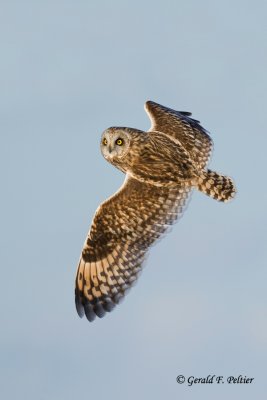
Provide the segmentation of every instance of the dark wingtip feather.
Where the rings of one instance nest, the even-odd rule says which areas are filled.
[[[116,305],[113,303],[111,299],[106,299],[103,303],[103,305],[104,309],[108,312],[110,312],[114,309]]]
[[[85,315],[87,319],[91,322],[95,320],[96,316],[100,318],[102,318],[107,314],[105,313],[110,312],[115,308],[116,304],[112,301],[110,297],[107,297],[101,301],[98,300],[92,303],[88,300],[83,298],[83,300],[81,300],[81,296],[79,294],[77,290],[75,290],[75,303],[77,312],[80,318],[81,318]]]
[[[81,301],[79,294],[76,289],[75,291],[75,300],[76,310],[80,318],[82,318],[84,315],[84,309],[82,304]]]
[[[93,310],[95,313],[99,318],[103,318],[104,317],[106,313],[105,309],[104,309],[102,304],[99,301],[98,303],[94,305]]]
[[[183,111],[178,111],[179,113],[185,116],[190,116],[193,114],[191,112]]]
[[[91,322],[95,320],[94,319],[96,318],[96,315],[93,309],[93,306],[88,302],[90,301],[85,301],[84,305],[84,309],[86,317],[90,323]]]

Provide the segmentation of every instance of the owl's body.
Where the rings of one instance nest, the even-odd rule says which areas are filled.
[[[129,128],[112,127],[104,131],[101,140],[101,152],[107,160],[126,174],[125,183],[116,194],[101,205],[96,212],[89,234],[84,246],[78,268],[76,282],[76,305],[79,316],[85,314],[90,322],[97,316],[103,317],[107,311],[111,311],[124,296],[138,276],[149,248],[177,219],[182,213],[193,187],[220,201],[227,201],[234,196],[235,191],[232,179],[206,169],[212,149],[212,141],[206,130],[202,128],[199,122],[189,117],[190,113],[175,111],[152,102],[146,102],[146,109],[152,121],[152,128],[147,132]]]
[[[124,172],[130,175],[140,181],[160,186],[171,186],[183,181],[187,181],[197,176],[198,171],[190,158],[190,154],[175,140],[160,132],[147,132],[137,131],[127,128],[109,128],[105,133],[106,136],[110,132],[112,136],[117,132],[122,136],[126,134],[131,138],[129,148],[124,157],[120,158],[116,158],[110,162]]]

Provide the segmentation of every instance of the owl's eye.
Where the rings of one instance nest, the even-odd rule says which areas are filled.
[[[105,137],[102,142],[104,144],[102,145],[107,145],[107,139]]]
[[[121,146],[123,143],[123,139],[119,138],[118,138],[115,143],[117,143],[115,144]]]

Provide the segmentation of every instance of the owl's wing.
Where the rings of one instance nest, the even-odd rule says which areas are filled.
[[[136,280],[141,269],[148,249],[177,219],[183,213],[191,188],[178,185],[174,188],[163,188],[140,182],[127,176],[125,182],[119,191],[99,207],[93,220],[91,228],[83,248],[77,271],[76,282],[76,309],[81,318],[85,313],[88,320],[93,321],[96,316],[103,317],[107,311],[111,311],[120,301]]]
[[[149,131],[159,131],[164,133],[179,141],[182,146],[188,151],[194,164],[201,170],[207,165],[213,148],[213,143],[207,131],[202,127],[198,121],[190,117],[191,113],[190,112],[176,111],[174,110],[151,101],[147,101],[145,104],[145,109],[151,121],[151,127]]]

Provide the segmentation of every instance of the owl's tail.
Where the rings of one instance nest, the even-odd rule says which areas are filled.
[[[206,170],[208,171],[203,171],[199,177],[197,184],[197,189],[203,193],[219,201],[226,202],[232,199],[235,195],[236,191],[235,186],[233,181],[230,177],[224,176],[210,170]]]

